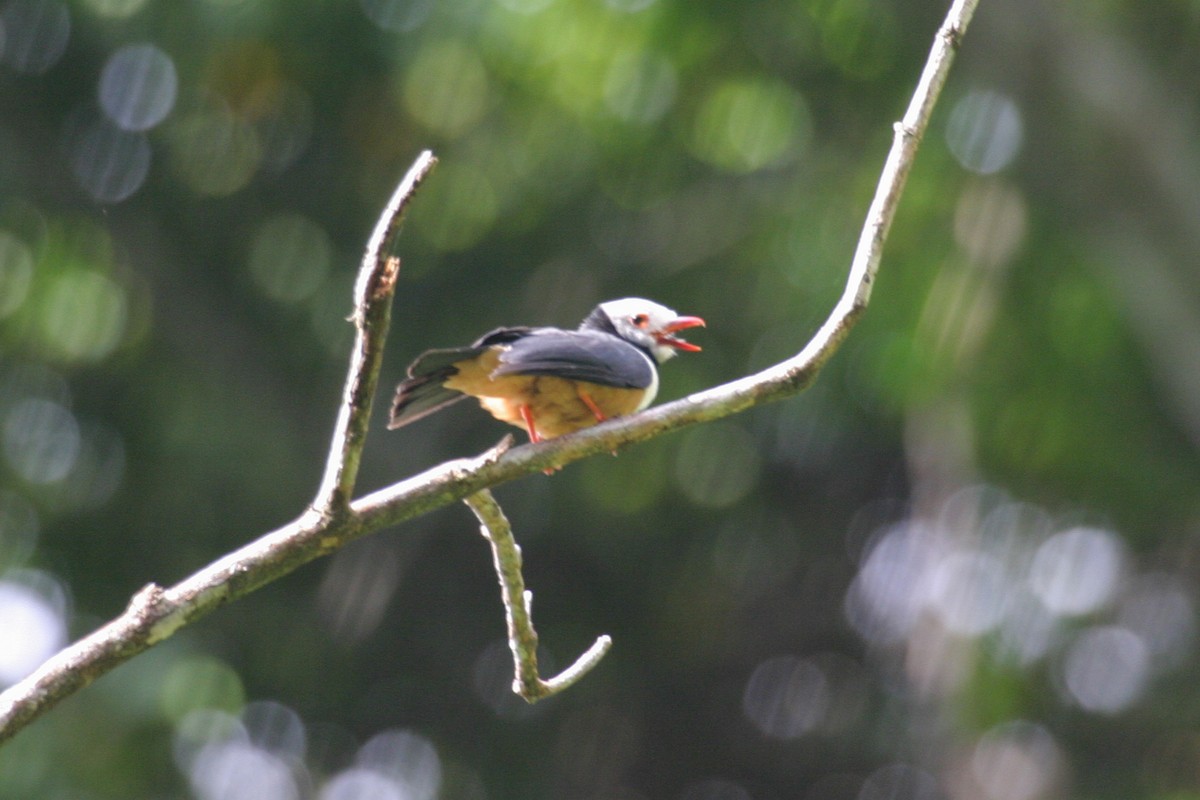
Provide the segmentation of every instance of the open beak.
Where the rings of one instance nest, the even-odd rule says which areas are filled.
[[[694,316],[683,316],[675,319],[665,325],[654,334],[656,341],[660,344],[669,346],[681,351],[692,352],[701,352],[701,347],[674,336],[672,334],[683,329],[706,326],[702,318]]]

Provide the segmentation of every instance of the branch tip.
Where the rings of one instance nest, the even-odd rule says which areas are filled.
[[[142,587],[131,599],[127,607],[127,613],[140,617],[144,615],[160,601],[165,593],[163,588],[158,583],[151,582]]]
[[[512,448],[515,442],[515,438],[511,433],[507,433],[493,446],[480,456],[481,463],[488,464],[496,463],[502,456]]]
[[[530,702],[547,697],[567,689],[595,668],[612,647],[612,638],[607,635],[601,635],[588,650],[583,653],[573,664],[557,676],[540,682],[541,693],[535,698],[525,698]]]

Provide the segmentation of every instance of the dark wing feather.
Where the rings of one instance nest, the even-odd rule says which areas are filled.
[[[500,356],[500,365],[492,374],[546,375],[624,388],[648,388],[654,381],[654,368],[649,356],[635,346],[613,335],[590,331],[567,331],[545,328],[535,330],[528,335],[513,341],[508,350]]]
[[[463,399],[466,395],[444,388],[441,383],[454,373],[450,371],[441,374],[431,374],[405,380],[398,385],[391,409],[388,425],[388,429],[394,429],[415,421]]]
[[[507,344],[536,333],[557,330],[552,328],[537,328],[525,326],[509,326],[495,329],[485,334],[475,341],[472,346],[478,348],[484,348],[499,344]]]
[[[398,385],[391,409],[388,427],[394,429],[422,418],[458,401],[464,399],[465,395],[444,387],[443,383],[458,371],[453,364],[476,357],[494,345],[510,343],[530,334],[533,329],[526,327],[508,327],[496,329],[484,335],[469,347],[433,349],[421,354],[407,369],[408,378]]]

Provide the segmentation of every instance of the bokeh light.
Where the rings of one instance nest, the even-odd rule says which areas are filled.
[[[1000,632],[1000,643],[1004,655],[1023,665],[1029,665],[1045,657],[1062,637],[1058,616],[1050,612],[1033,594],[1017,587],[1010,600],[1009,611]]]
[[[664,55],[651,51],[637,50],[621,53],[613,59],[604,82],[604,102],[610,112],[624,121],[639,125],[649,125],[655,123],[665,115],[675,101],[678,85],[677,70]]]
[[[1006,613],[1012,581],[997,558],[989,554],[965,552],[948,555],[933,568],[930,578],[930,591],[929,602],[947,629],[966,636],[977,636],[996,628],[1002,621]]]
[[[63,480],[74,467],[81,448],[81,439],[78,421],[68,409],[52,401],[39,398],[29,398],[14,404],[5,416],[3,428],[3,453],[8,464],[25,480],[34,484],[47,484]]]
[[[182,772],[187,773],[201,751],[211,743],[234,741],[248,743],[249,737],[241,720],[236,716],[236,712],[204,708],[197,708],[177,720],[173,730],[172,748],[175,764]]]
[[[324,229],[308,217],[294,213],[281,213],[264,220],[253,235],[249,257],[250,273],[259,289],[268,297],[282,303],[292,304],[308,299],[323,283],[332,265],[333,249],[329,236]]]
[[[240,800],[252,798],[271,800],[295,800],[312,795],[310,773],[304,761],[307,748],[307,727],[296,712],[283,704],[271,701],[255,701],[241,708],[239,713],[200,708],[183,715],[176,728],[174,749],[177,765],[187,776],[196,796],[205,800]],[[216,664],[197,661],[190,669],[209,669]]]
[[[374,771],[396,784],[402,791],[402,796],[414,800],[436,800],[442,781],[442,762],[435,747],[428,739],[410,730],[390,730],[375,735],[360,748],[356,758],[356,766]]]
[[[199,800],[301,800],[300,784],[291,764],[286,759],[250,743],[235,739],[209,743],[196,754],[189,773],[191,785]]]
[[[859,0],[838,0],[814,6],[822,50],[833,64],[848,75],[857,78],[868,78],[879,74],[890,66],[894,57],[896,31],[899,26],[890,7]]]
[[[307,736],[306,727],[302,719],[293,709],[274,701],[256,701],[248,704],[242,709],[240,716],[252,744],[270,752],[298,762],[305,758],[307,747]]]
[[[779,82],[763,78],[748,78],[724,82],[712,90],[699,111],[691,141],[691,149],[699,157],[721,168],[736,172],[749,172],[790,161],[802,156],[811,137],[811,122],[807,106],[798,92]]]
[[[65,615],[65,592],[56,580],[45,573],[23,570],[0,573],[0,689],[22,679],[65,644],[67,631]]]
[[[318,796],[318,800],[408,800],[410,796],[402,786],[373,770],[361,768],[351,768],[339,772],[323,785]]]
[[[1040,545],[1031,566],[1029,579],[1034,593],[1051,612],[1064,615],[1079,615],[1091,612],[1105,605],[1115,594],[1122,574],[1123,554],[1119,540],[1109,531],[1094,528],[1076,527],[1056,534]]]
[[[971,754],[971,773],[989,800],[1035,800],[1051,795],[1063,766],[1061,752],[1052,735],[1043,726],[1023,721],[1015,721],[1001,724],[985,732],[976,744]]]
[[[13,233],[0,229],[0,320],[13,314],[24,302],[28,294],[34,272],[34,256],[29,246]]]
[[[262,144],[253,126],[220,103],[215,103],[212,107],[183,115],[171,125],[174,162],[179,178],[195,192],[202,195],[221,196],[233,194],[246,186],[254,176],[262,158]]]
[[[948,692],[961,685],[961,661],[957,667],[944,633],[969,641],[995,635],[999,661],[1026,665],[1051,656],[1061,702],[1094,713],[1119,714],[1143,698],[1156,674],[1175,665],[1194,647],[1196,628],[1194,603],[1177,580],[1157,574],[1131,575],[1129,557],[1114,531],[1086,526],[1057,527],[1051,516],[1028,504],[1016,503],[983,486],[951,494],[932,523],[911,519],[883,527],[867,542],[862,563],[846,594],[845,615],[857,632],[872,645],[906,648],[905,669],[912,681]],[[1037,798],[1057,775],[1057,755],[1040,730],[1021,729],[1035,739],[1020,745],[1009,742],[979,759],[988,764],[1030,759],[1028,786],[1012,783],[1003,790],[1002,768],[977,765],[978,779],[991,798]],[[1071,626],[1076,619],[1105,614],[1116,617],[1117,623],[1097,622],[1079,630]]]
[[[106,275],[94,270],[81,269],[62,272],[51,281],[40,307],[40,332],[45,344],[55,356],[70,361],[97,362],[108,356],[119,346],[125,333],[128,319],[128,302],[122,287]]]
[[[96,120],[84,130],[77,132],[73,139],[72,168],[80,185],[96,202],[115,203],[127,199],[141,188],[149,174],[152,157],[150,144],[143,134],[119,129],[105,120]]]
[[[1138,699],[1146,687],[1150,666],[1148,649],[1142,639],[1132,632],[1119,626],[1101,626],[1083,631],[1067,650],[1062,665],[1062,678],[1068,697],[1085,710],[1111,714],[1125,710]]]
[[[461,41],[445,40],[427,44],[418,51],[413,61],[403,70],[403,98],[410,114],[434,133],[451,138],[461,136],[479,122],[486,110],[489,95],[486,70],[477,53]]]
[[[896,526],[882,533],[870,549],[846,596],[846,614],[853,627],[866,639],[878,644],[897,643],[910,633],[923,609],[929,586],[928,578],[930,568],[936,561],[935,550],[928,531],[917,523]]]
[[[103,67],[98,92],[100,106],[111,121],[123,130],[136,132],[145,131],[161,123],[174,107],[178,88],[178,79],[174,62],[164,51],[152,44],[125,45],[111,54]]]
[[[742,704],[743,712],[759,730],[768,736],[783,739],[796,738],[816,728],[823,720],[830,704],[828,681],[823,671],[811,661],[789,656],[780,656],[763,662],[754,669],[746,686]]]
[[[968,187],[960,196],[955,208],[954,229],[955,239],[973,263],[986,267],[997,267],[1008,263],[1016,254],[1027,236],[1028,212],[1023,194],[1011,185],[995,179]]]
[[[964,168],[985,175],[997,172],[1008,166],[1019,153],[1023,140],[1023,123],[1020,111],[1011,98],[998,92],[983,90],[973,90],[953,105],[947,124],[946,139],[950,150]]]
[[[176,661],[165,675],[160,692],[159,706],[166,719],[177,724],[185,741],[193,738],[192,730],[202,722],[201,729],[208,730],[206,720],[212,721],[209,716],[202,715],[185,724],[184,722],[197,712],[212,712],[237,713],[245,703],[244,687],[238,674],[225,661],[209,656],[192,656]]]

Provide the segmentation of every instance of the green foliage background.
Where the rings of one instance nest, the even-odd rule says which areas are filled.
[[[1195,2],[982,2],[910,181],[868,315],[813,389],[798,398],[498,489],[524,551],[547,662],[564,665],[603,631],[617,643],[600,668],[567,694],[531,709],[509,695],[503,619],[487,551],[466,508],[450,508],[360,543],[216,614],[100,681],[0,750],[0,797],[401,798],[879,798],[1200,797],[1195,591],[1200,456],[1200,148],[1196,122],[1200,8]],[[836,301],[882,160],[946,7],[898,0],[356,0],[288,3],[277,0],[6,0],[0,11],[0,587],[0,649],[31,641],[7,597],[36,598],[78,637],[112,615],[147,581],[170,583],[299,513],[316,488],[344,376],[353,272],[380,207],[417,152],[432,147],[442,162],[420,196],[398,246],[404,262],[383,383],[426,347],[462,343],[499,324],[574,324],[599,300],[642,294],[708,320],[702,352],[668,364],[660,396],[672,398],[750,373],[798,350]],[[371,489],[495,443],[501,427],[467,405],[395,433],[374,424],[360,485]]]

